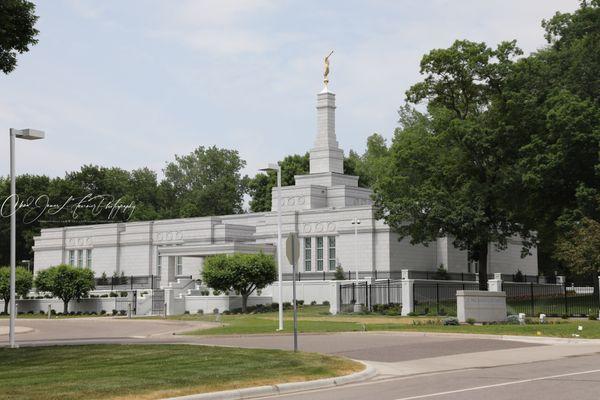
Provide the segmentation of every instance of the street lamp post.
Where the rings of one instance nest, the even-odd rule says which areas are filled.
[[[359,279],[358,273],[359,269],[358,260],[358,252],[359,252],[357,236],[358,234],[358,226],[361,222],[359,219],[355,218],[352,221],[352,225],[354,225],[354,259],[356,271],[355,274],[356,274],[355,279],[357,284]]]
[[[15,340],[16,304],[16,297],[15,293],[16,285],[16,199],[15,153],[15,138],[31,140],[43,139],[45,135],[43,131],[31,129],[24,129],[20,130],[11,128],[9,129],[10,143],[10,170],[11,182],[10,186],[11,192],[11,216],[10,239],[10,306],[9,310],[10,314],[9,333],[9,345],[12,349],[17,347]]]
[[[284,329],[283,320],[283,310],[282,269],[283,258],[282,257],[282,221],[281,198],[281,166],[277,164],[271,163],[265,168],[259,169],[262,171],[276,171],[277,175],[277,250],[278,276],[279,286],[278,290],[279,298],[279,321],[278,330],[280,331]]]

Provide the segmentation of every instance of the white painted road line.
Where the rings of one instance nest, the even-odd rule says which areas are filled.
[[[571,373],[556,375],[534,378],[516,381],[488,385],[468,388],[422,395],[406,397],[400,398],[395,400],[412,400],[421,399],[465,392],[506,386],[519,384],[550,379],[560,378],[579,375],[585,374],[596,373],[600,372],[600,368],[595,370],[591,370],[580,372]]]

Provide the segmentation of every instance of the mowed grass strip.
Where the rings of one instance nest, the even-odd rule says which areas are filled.
[[[299,332],[305,333],[349,332],[356,331],[398,331],[421,332],[458,333],[507,335],[565,337],[570,338],[578,334],[580,338],[600,338],[600,321],[592,321],[577,319],[564,320],[556,318],[552,319],[546,324],[528,324],[523,326],[507,324],[446,326],[442,325],[443,317],[411,317],[389,316],[374,314],[353,314],[327,315],[325,306],[304,306],[299,312]],[[225,315],[221,317],[222,326],[206,329],[196,330],[184,333],[190,335],[222,335],[291,333],[293,328],[292,320],[290,311],[285,311],[285,318],[284,331],[277,333],[278,321],[277,312],[245,315]],[[210,315],[185,315],[170,317],[170,319],[215,321],[215,317]],[[577,330],[579,326],[583,327],[582,331]]]
[[[0,348],[0,399],[13,400],[36,399],[153,399],[205,392],[296,381],[303,381],[343,375],[362,370],[363,365],[347,359],[311,353],[295,353],[278,350],[266,350],[184,345],[84,345],[78,346],[25,347],[17,349]]]

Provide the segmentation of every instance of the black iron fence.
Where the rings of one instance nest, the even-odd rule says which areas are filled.
[[[419,281],[415,281],[413,285],[413,309],[415,314],[422,315],[456,315],[456,290],[478,290],[478,283],[465,281],[461,282],[441,281],[435,282]]]
[[[388,279],[377,281],[373,283],[363,282],[340,285],[339,300],[342,312],[347,312],[352,311],[354,304],[361,304],[365,309],[370,310],[375,305],[381,305],[402,304],[402,285],[401,281],[393,281]]]
[[[296,272],[296,281],[321,280],[356,280],[357,271],[344,271],[342,276],[337,277],[335,272],[331,271],[305,272]],[[358,279],[382,280],[391,279],[402,279],[401,271],[381,271],[374,270],[370,271],[358,271]],[[283,273],[282,277],[284,281],[292,281],[293,277],[293,273]]]
[[[123,276],[103,277],[95,278],[95,290],[124,290],[147,289],[155,289],[160,288],[160,277],[155,275],[150,275],[146,276]]]
[[[598,315],[600,308],[600,294],[597,278],[590,280],[586,283],[579,283],[576,287],[575,283],[553,284],[539,284],[531,282],[527,283],[503,282],[503,290],[506,294],[507,309],[509,313],[523,313],[529,316],[539,316],[539,314],[545,314],[549,316],[577,316]]]

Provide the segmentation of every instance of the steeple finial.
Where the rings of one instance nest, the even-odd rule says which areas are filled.
[[[324,58],[324,72],[323,74],[324,78],[323,83],[324,81],[324,89],[328,89],[327,88],[329,81],[328,77],[329,75],[330,70],[329,65],[330,67],[329,59],[331,55],[332,55],[334,51],[332,50],[329,54],[329,55]]]

